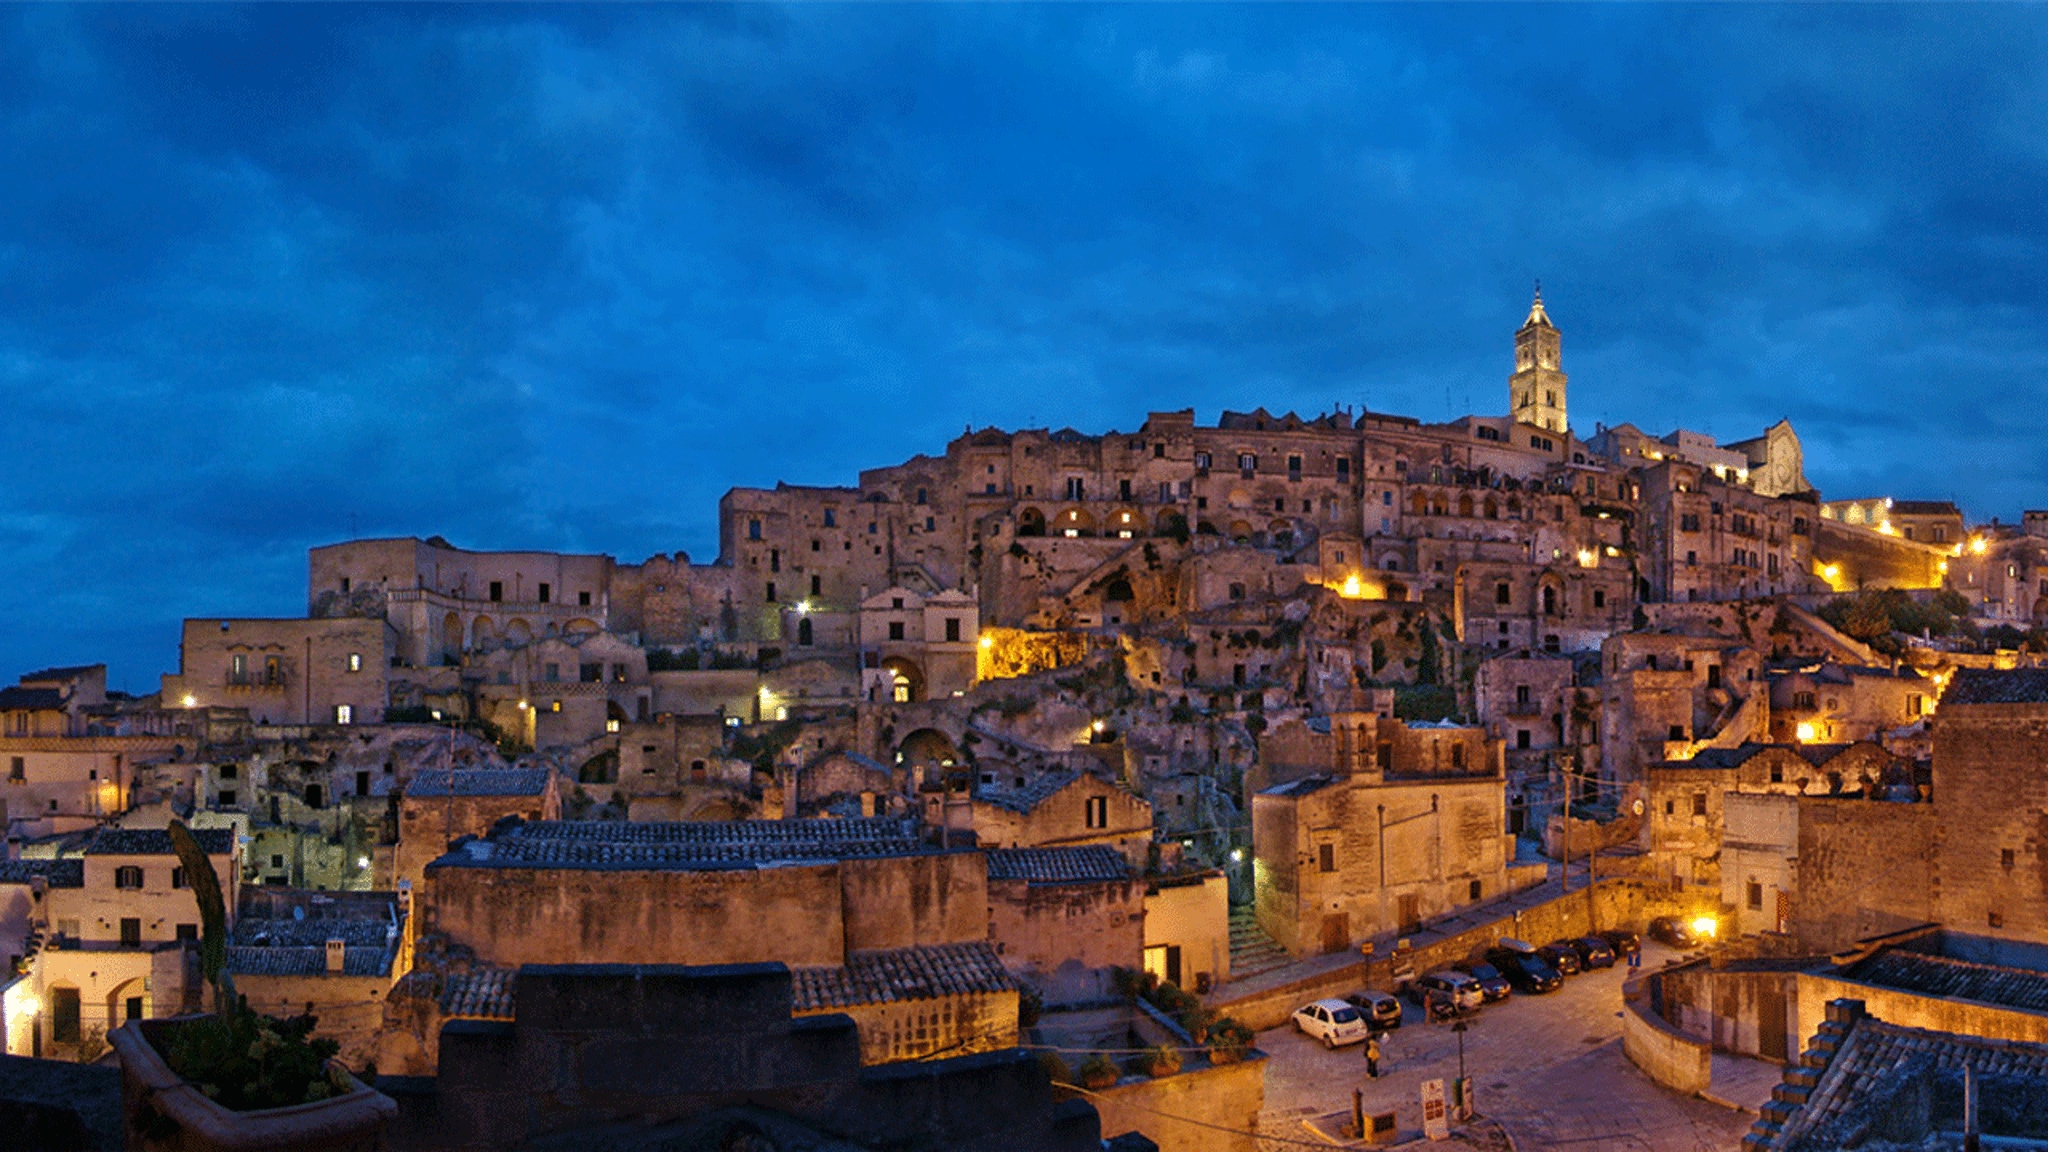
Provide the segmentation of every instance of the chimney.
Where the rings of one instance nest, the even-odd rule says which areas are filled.
[[[345,959],[345,942],[340,939],[330,939],[325,942],[326,956],[326,971],[330,974],[339,974],[343,971]]]

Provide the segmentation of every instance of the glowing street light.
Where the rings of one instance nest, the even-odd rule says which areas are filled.
[[[1716,935],[1718,927],[1717,919],[1710,916],[1700,916],[1692,921],[1690,925],[1695,935],[1703,939],[1711,939]]]
[[[183,707],[188,709],[196,707],[197,703],[196,696],[188,693],[183,696],[181,702]]]

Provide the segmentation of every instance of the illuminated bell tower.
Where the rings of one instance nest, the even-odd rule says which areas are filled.
[[[1528,318],[1515,334],[1515,370],[1510,379],[1511,414],[1517,422],[1561,433],[1568,430],[1566,399],[1567,376],[1561,371],[1561,335],[1546,314],[1541,296],[1539,280]]]

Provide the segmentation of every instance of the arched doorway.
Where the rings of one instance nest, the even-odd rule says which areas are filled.
[[[1042,511],[1034,507],[1027,507],[1017,514],[1016,536],[1044,536],[1046,531],[1046,519]]]
[[[959,762],[960,754],[950,739],[941,731],[931,728],[921,728],[910,733],[896,748],[901,763],[951,767]]]
[[[505,642],[509,645],[521,645],[529,642],[532,638],[531,628],[523,618],[515,618],[507,623],[504,633]]]
[[[458,656],[464,649],[464,631],[462,621],[458,614],[451,612],[446,614],[442,626],[442,646],[444,654],[448,656]]]
[[[496,630],[491,618],[479,615],[475,620],[471,629],[471,646],[478,651],[486,651],[494,646]]]
[[[925,678],[915,662],[899,656],[886,659],[881,664],[882,669],[890,673],[892,680],[889,699],[897,703],[913,703],[925,699]]]

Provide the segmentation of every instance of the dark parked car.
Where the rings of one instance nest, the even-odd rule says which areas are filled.
[[[1344,997],[1345,1001],[1360,1011],[1376,1031],[1385,1031],[1400,1028],[1404,1011],[1400,1000],[1392,994],[1373,990],[1363,990]]]
[[[1599,933],[1600,937],[1606,941],[1618,960],[1624,960],[1628,957],[1641,954],[1641,939],[1636,933],[1618,930],[1609,930]]]
[[[1458,970],[1463,971],[1472,976],[1480,985],[1487,1001],[1494,1001],[1507,998],[1511,991],[1511,986],[1505,976],[1494,966],[1482,961],[1467,961],[1452,966]]]
[[[1570,941],[1556,941],[1538,948],[1537,953],[1548,963],[1565,976],[1577,975],[1583,970],[1579,954],[1571,945]]]
[[[1570,946],[1578,954],[1583,970],[1611,967],[1616,963],[1615,953],[1606,941],[1598,936],[1586,936],[1561,942]]]
[[[1553,991],[1562,986],[1562,976],[1535,951],[1525,951],[1507,947],[1487,951],[1486,961],[1497,969],[1518,992],[1533,994]]]
[[[1682,919],[1670,917],[1660,917],[1652,921],[1649,926],[1649,933],[1651,937],[1675,948],[1689,949],[1699,946],[1700,942],[1689,926]]]

